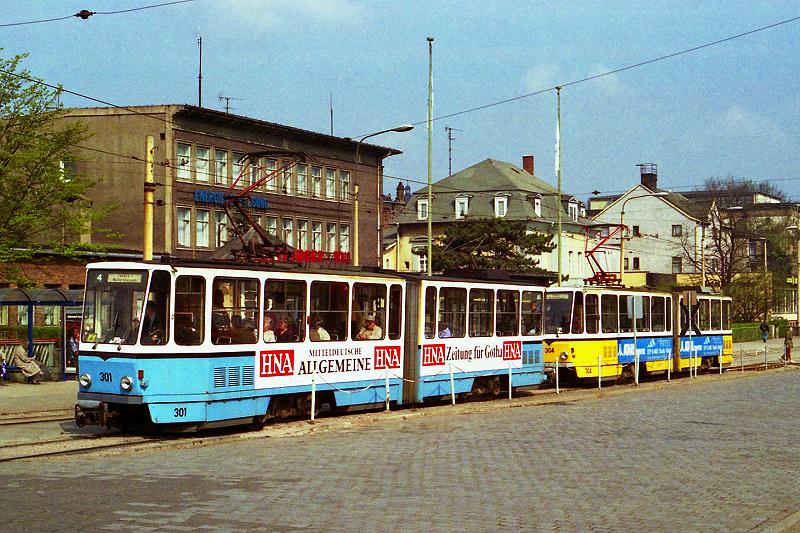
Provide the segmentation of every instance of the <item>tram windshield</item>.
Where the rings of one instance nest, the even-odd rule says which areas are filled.
[[[545,334],[569,333],[570,329],[570,321],[572,306],[573,292],[548,292],[545,296]]]
[[[139,322],[142,316],[148,275],[145,270],[119,270],[93,269],[88,272],[84,307],[82,341],[96,343],[136,344],[139,328]]]

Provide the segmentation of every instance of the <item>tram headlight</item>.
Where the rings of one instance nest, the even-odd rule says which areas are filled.
[[[89,388],[91,385],[92,381],[91,376],[87,373],[83,373],[79,378],[79,383],[81,387],[85,388]]]
[[[567,361],[568,357],[568,354],[565,352],[561,352],[559,356],[560,361]]]
[[[120,382],[120,386],[122,390],[127,392],[131,390],[132,390],[133,384],[132,380],[129,376],[125,376],[121,378]]]

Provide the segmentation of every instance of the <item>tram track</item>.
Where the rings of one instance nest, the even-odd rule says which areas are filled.
[[[231,443],[254,439],[295,437],[332,430],[347,431],[377,423],[405,420],[412,417],[446,415],[450,416],[484,412],[496,409],[525,407],[537,405],[569,406],[594,398],[620,395],[647,389],[656,389],[695,382],[681,373],[670,382],[655,376],[648,376],[642,379],[639,387],[632,387],[632,379],[605,384],[601,390],[588,383],[561,387],[558,395],[552,383],[537,390],[521,391],[511,400],[497,398],[493,400],[479,399],[451,405],[446,400],[427,407],[412,406],[395,409],[389,413],[382,411],[370,411],[354,414],[324,416],[311,423],[307,420],[291,420],[279,422],[258,430],[248,430],[238,427],[210,430],[191,435],[178,433],[157,435],[119,434],[67,435],[42,441],[12,443],[0,445],[0,463],[66,456],[97,454],[109,455],[129,451],[154,451],[164,449],[181,449]],[[49,415],[44,412],[34,413],[35,416],[4,420],[5,425],[67,420],[63,415],[64,411],[52,411]],[[740,372],[741,366],[728,367],[722,375],[727,377],[747,376],[764,369],[763,362],[744,365],[745,372]],[[784,367],[783,362],[769,362],[767,370],[776,370]],[[710,377],[719,375],[714,368],[700,374]]]

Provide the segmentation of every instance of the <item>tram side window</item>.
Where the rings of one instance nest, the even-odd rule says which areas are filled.
[[[633,332],[633,322],[629,315],[630,295],[621,295],[619,299],[619,332]]]
[[[387,286],[380,284],[354,283],[353,288],[351,319],[351,334],[353,340],[380,340],[384,338]]]
[[[349,287],[346,282],[313,281],[311,285],[310,313],[312,317],[317,317],[332,341],[347,339],[348,317]]]
[[[585,299],[586,333],[595,334],[599,332],[600,323],[599,300],[598,294],[587,294]]]
[[[178,345],[198,345],[203,343],[205,328],[205,279],[200,276],[178,276],[175,285],[175,309],[174,320],[175,340]]]
[[[466,318],[467,290],[463,288],[441,288],[439,292],[439,298],[438,336],[441,338],[451,337],[462,338],[466,336]]]
[[[519,292],[514,290],[507,290],[501,289],[497,291],[496,310],[496,322],[495,327],[497,336],[514,336],[518,335],[519,329]]]
[[[305,311],[307,286],[305,281],[268,279],[265,283],[264,294],[264,321],[262,329],[262,337],[264,342],[299,342],[305,340],[306,326],[306,315]],[[311,316],[312,328],[312,341],[314,336],[325,337],[325,328],[321,325],[317,326],[314,316]]]
[[[613,294],[605,294],[601,296],[602,333],[614,333],[618,332],[618,302],[617,295]]]
[[[715,331],[721,330],[722,321],[721,300],[715,299],[711,301],[711,329]]]
[[[492,314],[494,305],[494,292],[490,289],[473,289],[469,290],[469,333],[470,337],[487,337],[492,336],[493,330],[492,326],[493,318]]]
[[[403,304],[402,295],[402,289],[400,285],[391,285],[389,292],[389,308],[387,324],[388,334],[388,338],[391,340],[396,340],[401,337],[402,325],[402,308]]]
[[[213,344],[251,344],[256,342],[259,319],[259,281],[255,279],[227,278],[218,277],[214,279],[212,290],[212,320],[211,339]]]
[[[657,332],[662,332],[666,331],[665,312],[665,301],[664,297],[654,296],[651,299],[651,309],[652,331]]]
[[[727,300],[722,300],[722,325],[724,330],[730,330],[731,328],[730,317],[731,301]]]
[[[436,287],[427,287],[425,294],[424,321],[425,338],[430,339],[435,338],[436,326],[436,313],[437,291]]]
[[[167,271],[157,270],[152,273],[149,292],[142,321],[141,343],[146,345],[165,344],[169,338],[169,307],[171,287],[171,276]]]
[[[521,309],[523,334],[527,336],[534,335],[542,335],[543,305],[543,293],[535,291],[522,291],[522,304]]]
[[[574,334],[583,334],[583,316],[584,312],[583,297],[583,293],[579,292],[575,292],[574,303],[572,317],[571,332]]]
[[[665,298],[665,317],[666,331],[672,331],[672,297],[670,296]]]
[[[698,302],[699,309],[698,312],[698,326],[701,331],[706,331],[710,330],[710,312],[709,307],[710,301],[707,299],[699,299]]]
[[[573,294],[570,290],[570,292],[563,292],[547,293],[545,296],[545,333],[552,334],[568,333],[570,329],[570,322]]]
[[[641,310],[642,318],[636,318],[636,327],[638,332],[646,332],[650,331],[650,296],[641,296],[641,307],[639,308],[639,304],[637,301],[637,309]]]

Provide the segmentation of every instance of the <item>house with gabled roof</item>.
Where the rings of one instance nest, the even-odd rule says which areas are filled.
[[[442,235],[448,225],[476,219],[499,218],[525,221],[529,232],[539,232],[552,235],[554,245],[558,212],[562,214],[562,273],[569,278],[566,284],[583,284],[583,278],[592,274],[584,257],[585,245],[584,227],[592,221],[585,216],[585,204],[573,196],[562,192],[560,199],[556,188],[534,175],[534,156],[523,156],[523,169],[504,161],[487,159],[434,183],[432,201],[429,206],[427,186],[415,191],[395,220],[395,228],[388,230],[383,262],[384,268],[407,272],[427,270],[426,255],[415,254],[427,250],[427,223],[430,215],[433,237]],[[554,250],[537,258],[540,267],[553,272],[557,271],[558,251]]]

